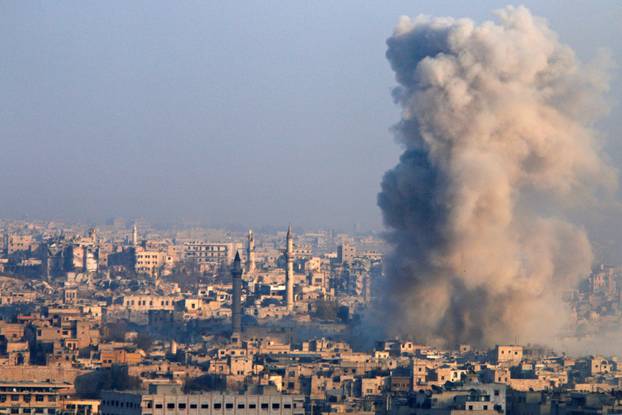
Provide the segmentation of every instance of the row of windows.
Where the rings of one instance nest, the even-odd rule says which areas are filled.
[[[191,409],[198,409],[199,405],[194,402],[188,405],[184,403],[166,403],[166,409],[187,409],[188,406]],[[223,403],[213,403],[213,409],[218,410],[223,408]],[[261,403],[259,407],[263,410],[267,410],[270,408],[270,404],[266,403]],[[280,403],[272,403],[271,406],[273,410],[278,410],[282,407]],[[224,403],[224,409],[234,409],[234,403]],[[246,404],[242,403],[237,403],[237,409],[246,409]],[[248,403],[248,409],[257,409],[257,404],[253,403]],[[209,404],[203,402],[200,406],[201,409],[209,409]],[[289,402],[282,405],[284,409],[290,409],[293,407]],[[155,409],[163,409],[163,404],[157,403],[155,405]],[[149,401],[147,404],[147,408],[153,408],[153,404]]]
[[[191,409],[199,409],[199,405],[201,409],[209,409],[209,403],[200,403],[202,404],[192,403],[188,404],[184,403],[166,403],[166,409],[187,409],[188,407]],[[133,402],[109,401],[103,401],[102,404],[108,406],[132,408],[138,408],[138,404]],[[244,409],[248,406],[248,409],[257,409],[257,403],[249,403],[247,405],[244,403],[237,403],[237,409]],[[223,408],[223,403],[213,403],[212,408],[218,410]],[[267,410],[270,408],[270,403],[260,403],[260,409]],[[281,403],[272,403],[271,406],[273,410],[277,410],[281,409]],[[233,409],[235,404],[230,402],[224,404],[224,409]],[[293,407],[291,403],[283,403],[283,409],[290,409]],[[146,401],[146,407],[152,409],[154,405],[152,401]],[[155,404],[155,409],[164,409],[164,404],[160,403]],[[296,402],[293,406],[296,407]]]
[[[126,401],[127,402],[112,400],[106,401],[105,399],[103,402],[102,400],[102,405],[105,405],[117,407],[135,408],[139,408],[139,404],[137,403]]]
[[[55,393],[56,389],[48,387],[43,387],[29,386],[25,387],[15,386],[0,386],[0,392],[19,392],[42,393]]]
[[[47,412],[46,413],[46,408],[25,408],[13,407],[11,408],[10,409],[10,414],[43,414],[47,413],[49,415],[55,415],[56,413],[56,409],[54,408],[47,408]],[[20,411],[21,408],[21,413]]]
[[[220,246],[188,246],[185,248],[189,251],[216,251],[221,252],[226,251],[226,247]]]
[[[24,402],[31,402],[32,398],[32,395],[9,395],[0,394],[0,402],[6,402],[9,396],[11,401],[19,401],[20,396],[22,396]],[[38,402],[43,402],[45,399],[45,395],[34,395],[35,401]],[[52,402],[56,401],[56,396],[52,395],[48,395],[48,401]]]
[[[226,253],[210,252],[201,252],[197,254],[193,253],[194,252],[190,252],[186,254],[186,257],[190,258],[194,258],[198,257],[203,258],[217,258],[222,259],[226,258]]]
[[[126,300],[126,306],[132,306],[136,304],[136,305],[143,306],[147,305],[147,300]],[[170,300],[161,300],[160,303],[161,306],[168,305],[166,306],[170,305]],[[153,300],[149,300],[149,302],[148,302],[150,306],[153,306]]]

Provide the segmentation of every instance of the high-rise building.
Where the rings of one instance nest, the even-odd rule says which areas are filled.
[[[337,261],[340,263],[349,263],[353,260],[356,255],[356,247],[352,245],[347,241],[344,240],[337,248]]]

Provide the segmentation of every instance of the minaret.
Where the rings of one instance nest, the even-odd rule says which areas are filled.
[[[236,337],[238,340],[242,330],[241,321],[241,285],[242,281],[241,279],[243,271],[241,265],[241,260],[238,252],[237,252],[231,269],[233,293],[232,294],[232,337]]]
[[[89,229],[88,234],[89,237],[92,241],[94,246],[98,245],[97,244],[97,231],[95,227],[93,227]]]
[[[293,290],[294,286],[294,279],[293,264],[294,260],[293,241],[291,226],[291,223],[288,228],[286,240],[286,258],[287,262],[286,275],[286,299],[287,309],[289,312],[293,311],[294,303],[294,294]]]
[[[3,234],[3,241],[2,252],[4,255],[8,255],[9,239],[9,234],[8,227],[5,226]]]
[[[134,224],[132,230],[132,245],[135,247],[139,246],[138,245],[138,229],[136,224]]]
[[[247,255],[247,259],[246,270],[247,274],[253,274],[255,271],[255,245],[253,231],[249,229],[248,234]]]

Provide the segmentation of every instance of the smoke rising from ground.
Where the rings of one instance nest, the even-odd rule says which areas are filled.
[[[399,83],[393,95],[402,108],[402,118],[393,129],[405,149],[397,166],[385,174],[378,199],[388,231],[386,236],[394,248],[387,260],[388,295],[386,304],[392,316],[398,316],[394,329],[423,340],[453,345],[464,342],[481,345],[512,341],[542,341],[555,335],[569,314],[561,297],[564,290],[573,288],[579,278],[589,273],[593,255],[584,229],[566,220],[564,212],[583,206],[616,188],[616,173],[603,159],[591,124],[608,109],[601,97],[607,88],[607,78],[600,65],[587,66],[579,62],[570,48],[560,42],[543,19],[533,16],[525,7],[508,7],[496,13],[496,20],[477,24],[468,19],[402,17],[388,43],[387,57]]]

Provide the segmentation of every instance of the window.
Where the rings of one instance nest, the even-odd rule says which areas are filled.
[[[222,408],[222,404],[220,403],[214,403],[213,406],[213,408],[218,410]]]
[[[186,403],[179,403],[178,406],[179,409],[186,409]]]
[[[488,405],[483,405],[483,410],[488,410]]]
[[[202,403],[201,405],[201,409],[208,409],[209,407],[210,406],[206,403]]]
[[[494,396],[498,396],[500,395],[500,391],[496,389],[494,391]]]
[[[226,403],[225,406],[226,409],[233,409],[233,403]]]
[[[11,408],[11,414],[18,414],[19,412],[19,408]]]
[[[275,410],[281,409],[280,408],[280,404],[278,403],[273,403],[272,405],[272,409]]]
[[[19,395],[11,395],[11,401],[18,401],[19,399]]]
[[[44,400],[44,396],[42,395],[36,395],[35,398],[36,401],[39,402],[43,402]]]
[[[146,407],[148,408],[152,408],[153,406],[153,402],[151,401],[147,401],[146,403]]]
[[[283,408],[286,409],[291,409],[291,404],[286,403],[286,404],[283,405]]]
[[[22,409],[23,413],[28,414],[32,413],[31,412],[31,408],[24,408]]]
[[[249,409],[256,409],[256,404],[252,403],[249,404]]]
[[[167,403],[167,409],[173,409],[175,408],[175,404],[173,403]]]
[[[190,406],[191,409],[195,409],[197,408],[197,404],[195,403],[191,403]]]
[[[44,412],[43,408],[36,408],[35,411],[35,413],[40,414],[42,414]]]
[[[54,408],[48,408],[48,414],[51,415],[55,415],[56,413],[56,409]]]
[[[261,409],[266,410],[269,408],[269,404],[267,403],[261,403]]]
[[[156,404],[155,407],[157,409],[161,409],[163,408],[163,404]]]
[[[245,409],[245,404],[241,403],[240,402],[237,406],[238,409]]]

